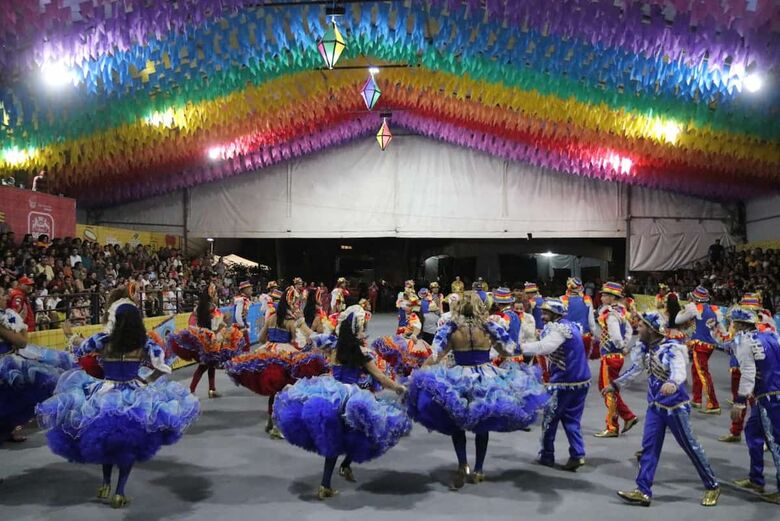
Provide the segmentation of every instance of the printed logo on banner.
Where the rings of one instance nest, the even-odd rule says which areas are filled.
[[[53,207],[47,204],[39,202],[36,197],[30,197],[28,200],[28,205],[31,210],[38,210],[42,212],[49,213],[53,213]]]
[[[28,218],[28,233],[32,234],[35,237],[44,234],[50,237],[54,237],[54,220],[52,215],[48,214],[30,211]]]

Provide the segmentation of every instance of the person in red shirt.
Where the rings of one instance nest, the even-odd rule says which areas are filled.
[[[28,296],[30,293],[35,282],[26,276],[22,276],[18,281],[18,286],[9,292],[8,303],[8,307],[18,313],[22,318],[27,326],[28,333],[35,331],[36,321],[34,312]]]

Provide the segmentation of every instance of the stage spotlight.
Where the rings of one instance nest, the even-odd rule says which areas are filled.
[[[208,157],[212,160],[216,161],[217,160],[221,157],[222,153],[222,151],[221,147],[213,147],[208,150]]]
[[[743,85],[747,91],[753,93],[758,92],[762,88],[763,84],[763,79],[758,73],[752,73],[745,77],[743,81]]]
[[[54,89],[62,88],[63,87],[70,83],[75,83],[75,75],[63,62],[46,62],[41,67],[41,73],[43,81],[47,87]]]

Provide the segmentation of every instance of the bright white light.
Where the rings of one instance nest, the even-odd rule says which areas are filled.
[[[375,75],[373,74],[378,74],[380,71],[381,70],[377,67],[370,67],[368,70],[370,74]]]
[[[557,254],[550,251],[549,251],[545,253],[540,254],[544,257],[553,257],[557,255]]]
[[[170,108],[163,112],[155,112],[145,118],[145,121],[150,124],[156,126],[162,126],[170,128],[174,126],[174,110]]]
[[[760,75],[755,73],[752,73],[744,78],[743,83],[744,88],[749,92],[754,93],[758,91],[762,88],[763,84],[763,79]]]
[[[21,166],[34,157],[37,152],[35,148],[21,149],[14,147],[2,151],[2,158],[9,166]]]
[[[620,167],[621,173],[626,174],[630,173],[633,163],[631,159],[629,158],[622,158],[620,163]]]
[[[62,62],[47,62],[42,65],[41,69],[42,79],[47,86],[51,88],[61,88],[71,83],[75,83],[75,76],[71,70]]]
[[[653,129],[654,136],[658,139],[662,139],[672,144],[676,143],[682,128],[677,123],[670,121],[657,120],[654,124]]]
[[[222,150],[221,147],[213,147],[208,150],[208,157],[212,160],[216,160],[220,158],[222,154]]]
[[[210,242],[214,242],[214,239],[212,238],[207,238],[206,241],[212,243]]]

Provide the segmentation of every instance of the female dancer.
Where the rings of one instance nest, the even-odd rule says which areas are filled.
[[[46,433],[49,446],[53,452],[73,462],[102,464],[103,468],[103,482],[98,491],[98,499],[109,499],[113,465],[119,468],[119,478],[110,506],[121,509],[127,502],[124,489],[133,465],[151,459],[162,446],[175,443],[199,414],[199,401],[180,385],[164,378],[148,384],[137,376],[143,358],[149,358],[156,369],[168,374],[172,370],[163,363],[162,350],[156,353],[147,352],[147,337],[140,311],[131,300],[122,299],[111,305],[107,327],[108,341],[89,339],[81,346],[82,350],[93,349],[100,350],[99,360],[105,375],[105,380],[93,378],[81,369],[75,369],[64,373],[58,383],[53,396],[36,408],[39,423]]]
[[[312,331],[319,334],[324,332],[324,324],[327,320],[327,315],[322,308],[321,303],[321,292],[319,289],[309,288],[307,292],[306,302],[303,311],[303,316],[307,327]]]
[[[193,375],[190,385],[190,392],[194,393],[204,373],[208,373],[209,398],[216,398],[220,397],[215,388],[215,377],[216,369],[243,350],[245,345],[245,336],[237,326],[226,327],[224,316],[214,304],[212,298],[207,291],[199,294],[199,300],[195,312],[195,325],[170,335],[167,340],[168,344],[174,353],[184,360],[196,360],[200,363]]]
[[[268,396],[268,418],[265,430],[272,438],[281,439],[283,435],[273,423],[273,410],[276,394],[296,379],[319,375],[327,371],[327,359],[318,351],[301,352],[295,345],[296,330],[299,326],[307,337],[312,333],[301,320],[288,319],[289,302],[283,297],[267,317],[259,334],[261,345],[255,352],[234,357],[225,364],[227,372],[237,385],[241,385],[262,396]]]
[[[339,324],[332,374],[298,381],[295,385],[285,388],[278,396],[274,413],[275,421],[289,443],[326,457],[318,498],[322,500],[332,497],[337,493],[332,487],[331,479],[339,455],[344,455],[338,474],[351,482],[355,481],[351,468],[352,461],[360,463],[379,457],[411,431],[411,423],[403,410],[397,403],[378,399],[370,392],[359,388],[357,384],[363,372],[367,372],[384,387],[403,395],[405,388],[386,377],[360,348],[365,342],[364,322],[359,313],[352,311]]]
[[[536,421],[537,414],[545,405],[549,397],[536,372],[524,364],[509,363],[501,367],[494,366],[490,359],[491,346],[508,356],[513,356],[516,346],[505,329],[489,319],[485,305],[477,293],[469,290],[454,307],[451,321],[444,324],[437,332],[433,347],[435,353],[425,365],[430,365],[442,360],[449,351],[453,351],[455,364],[452,368],[441,365],[423,368],[412,373],[409,391],[408,408],[411,417],[429,429],[451,436],[458,460],[458,470],[450,488],[456,490],[462,488],[467,478],[474,484],[484,480],[483,465],[487,450],[490,431],[507,432],[524,429]],[[476,456],[475,473],[471,475],[466,456],[466,429],[476,434]]]
[[[21,442],[26,440],[16,429],[34,417],[36,405],[52,395],[60,375],[75,365],[69,353],[27,345],[27,326],[21,316],[13,310],[4,308],[4,302],[0,302],[0,366],[0,443],[6,440]]]

